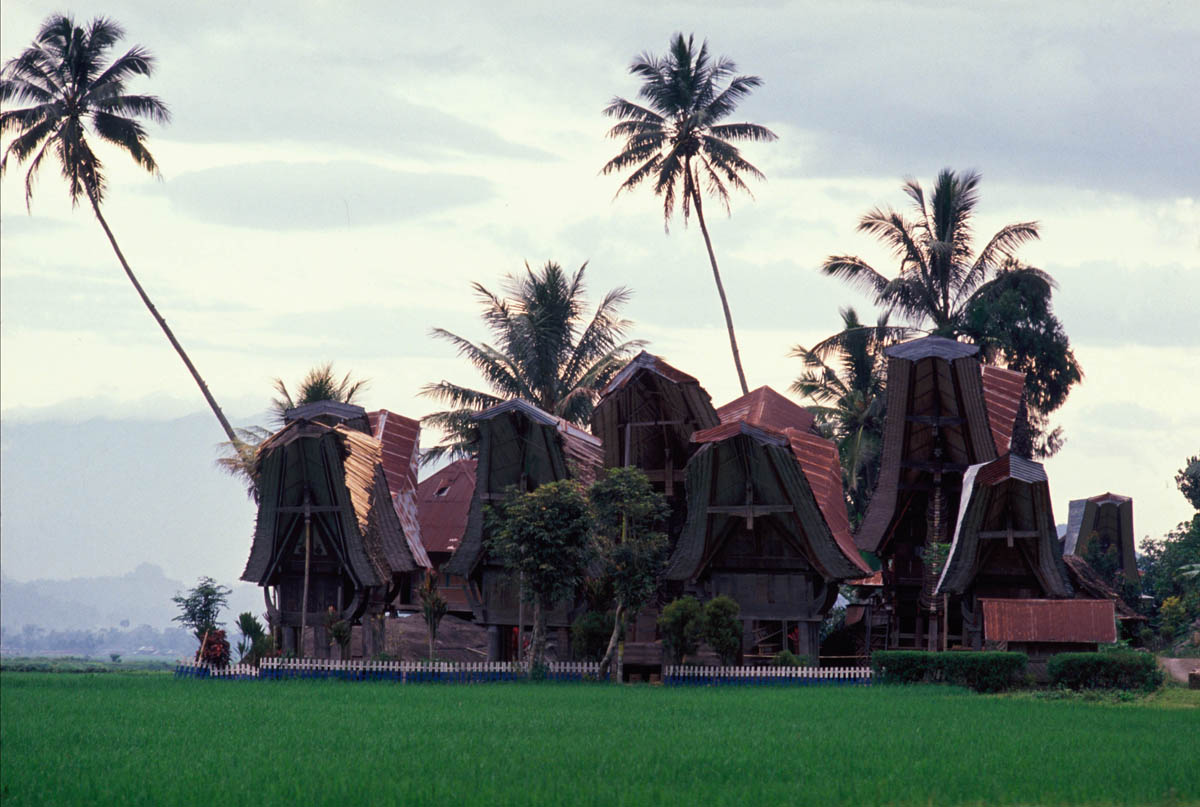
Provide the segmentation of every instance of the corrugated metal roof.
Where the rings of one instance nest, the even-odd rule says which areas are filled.
[[[466,527],[476,480],[476,459],[462,459],[443,468],[418,485],[417,498],[422,540],[428,552],[453,552],[458,546]]]
[[[1098,643],[1112,643],[1116,641],[1116,628],[1114,604],[1109,600],[985,599],[981,599],[984,619],[984,639],[991,641],[1020,642]]]
[[[799,462],[832,535],[844,554],[858,565],[866,568],[852,537],[842,483],[842,470],[836,445],[831,441],[805,431],[790,429],[786,433],[793,453]]]
[[[764,443],[771,443],[782,446],[788,445],[788,441],[786,436],[773,430],[761,428],[741,420],[724,423],[712,428],[694,432],[691,438],[692,443],[718,443],[740,434],[744,434]]]
[[[1024,391],[1024,374],[1020,372],[998,367],[985,365],[981,369],[984,398],[990,426],[998,455],[1009,451],[1016,419]]]
[[[762,386],[718,408],[717,413],[722,423],[744,421],[752,425],[780,432],[790,428],[808,432],[813,426],[814,420],[813,415],[804,408],[767,386]]]
[[[381,461],[394,507],[401,521],[410,550],[420,567],[432,568],[423,543],[416,499],[417,467],[419,460],[419,422],[382,408],[366,414],[372,434],[381,443]]]

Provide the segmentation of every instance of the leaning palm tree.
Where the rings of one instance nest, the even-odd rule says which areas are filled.
[[[271,401],[272,416],[277,426],[284,425],[287,410],[310,403],[329,400],[350,404],[358,404],[359,396],[369,384],[368,380],[352,380],[349,372],[339,380],[333,370],[333,362],[328,362],[312,367],[295,388],[294,396],[281,378],[274,378],[273,386],[278,396]],[[259,425],[236,429],[236,439],[221,443],[219,448],[224,454],[216,460],[218,467],[230,475],[240,479],[245,483],[248,497],[257,502],[258,497],[256,468],[258,445],[272,435],[269,430]]]
[[[105,66],[106,53],[125,35],[123,29],[112,21],[98,16],[85,27],[77,26],[71,16],[53,15],[44,22],[34,43],[15,58],[6,62],[0,74],[0,101],[30,103],[29,107],[0,111],[0,133],[16,134],[0,159],[0,175],[5,172],[10,157],[21,163],[30,160],[25,179],[25,198],[27,209],[31,206],[34,178],[47,155],[57,159],[74,207],[83,197],[89,202],[130,282],[184,363],[231,442],[240,440],[197,370],[132,271],[100,209],[107,188],[103,166],[87,139],[92,134],[127,152],[139,166],[158,176],[158,165],[145,145],[146,133],[137,117],[165,124],[169,119],[168,107],[155,96],[125,93],[125,81],[134,76],[151,74],[155,60],[143,47],[135,46]]]
[[[887,346],[911,337],[912,329],[890,325],[888,314],[881,315],[874,326],[861,324],[854,309],[848,307],[840,310],[844,329],[810,348],[796,345],[789,355],[803,359],[805,371],[791,386],[791,390],[813,402],[807,409],[813,413],[820,428],[838,444],[847,504],[852,524],[857,525],[863,516],[878,479],[886,403],[886,360],[883,350]]]
[[[892,249],[900,264],[897,276],[889,278],[855,255],[834,255],[825,260],[822,273],[841,278],[873,294],[877,305],[906,317],[909,324],[948,338],[966,337],[979,344],[985,358],[1026,373],[1026,426],[1030,438],[1021,452],[1042,457],[1053,455],[1061,444],[1061,431],[1048,428],[1047,415],[1063,405],[1072,386],[1082,380],[1082,372],[1050,303],[1055,281],[1044,271],[1021,263],[1014,254],[1019,246],[1039,237],[1037,222],[1010,223],[994,234],[977,254],[973,246],[973,219],[978,201],[979,173],[941,170],[929,197],[917,180],[907,179],[903,190],[912,202],[913,218],[908,218],[890,208],[875,208],[860,219],[858,230],[875,236]]]
[[[474,282],[473,287],[484,309],[482,315],[496,345],[474,342],[441,328],[433,328],[430,335],[450,342],[482,375],[492,391],[486,392],[443,381],[425,385],[420,394],[448,404],[453,408],[425,416],[421,423],[442,429],[446,436],[444,442],[423,452],[422,463],[431,463],[444,457],[459,458],[473,455],[477,436],[472,414],[513,397],[523,399],[574,424],[586,424],[598,394],[634,351],[646,344],[641,340],[621,341],[633,323],[619,316],[619,309],[632,295],[624,286],[608,291],[589,321],[585,322],[584,276],[586,263],[571,276],[555,262],[549,262],[538,272],[527,266],[524,273],[506,276],[503,297]]]
[[[647,53],[635,59],[628,70],[643,80],[638,96],[646,101],[646,107],[616,96],[603,111],[607,116],[620,119],[608,136],[625,140],[622,151],[602,168],[604,174],[634,168],[617,191],[631,190],[647,180],[652,181],[655,193],[663,198],[665,223],[669,224],[676,202],[680,202],[685,225],[693,208],[704,238],[727,327],[735,366],[743,393],[748,392],[729,307],[704,216],[702,188],[718,199],[729,213],[729,187],[750,193],[742,175],[765,179],[761,171],[743,158],[733,141],[773,141],[778,137],[766,127],[750,123],[721,123],[734,112],[738,102],[763,83],[759,77],[735,75],[736,65],[725,57],[711,58],[705,41],[697,50],[693,36],[674,35],[667,54],[660,58]]]

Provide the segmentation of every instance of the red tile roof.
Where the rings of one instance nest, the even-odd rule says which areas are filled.
[[[794,402],[767,386],[762,386],[718,408],[717,413],[723,424],[738,421],[745,421],[751,425],[780,432],[790,428],[805,431],[811,430],[814,420],[812,414]]]
[[[458,546],[466,527],[476,478],[476,459],[463,459],[446,466],[419,484],[416,492],[422,539],[427,551],[431,553],[449,553],[454,551]]]
[[[416,504],[417,470],[419,459],[419,422],[385,409],[366,413],[372,435],[382,443],[382,463],[395,510],[399,517],[412,552],[419,565],[429,568],[430,564],[423,545]]]
[[[984,398],[990,427],[998,456],[1009,452],[1016,417],[1024,389],[1024,373],[993,366],[985,365],[981,367]]]
[[[986,640],[1016,642],[1103,643],[1116,642],[1116,630],[1114,603],[1109,600],[981,599],[984,621],[984,636]]]
[[[845,555],[866,571],[871,571],[862,559],[852,537],[842,483],[842,471],[836,445],[831,441],[808,432],[789,428],[785,434],[817,501],[818,505],[835,540]]]

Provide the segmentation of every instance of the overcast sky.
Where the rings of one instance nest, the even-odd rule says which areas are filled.
[[[275,375],[293,381],[320,360],[372,380],[364,403],[418,417],[436,408],[416,393],[429,380],[478,381],[450,346],[427,338],[433,325],[484,339],[471,281],[497,288],[506,273],[553,259],[572,269],[587,261],[592,299],[618,284],[635,290],[626,312],[652,350],[701,380],[718,405],[737,395],[736,379],[700,233],[677,222],[666,235],[658,202],[648,191],[612,198],[619,181],[598,171],[617,150],[601,111],[613,95],[636,96],[627,65],[639,52],[662,52],[674,31],[693,32],[765,82],[734,116],[770,126],[780,140],[744,149],[769,178],[710,221],[751,385],[786,389],[801,367],[787,352],[836,331],[842,304],[873,318],[870,301],[816,271],[829,253],[858,253],[890,273],[896,266],[883,249],[854,229],[860,215],[876,205],[902,206],[904,176],[930,184],[939,168],[978,169],[984,177],[976,231],[981,240],[1006,223],[1037,219],[1043,236],[1020,255],[1057,278],[1056,307],[1087,376],[1054,420],[1065,428],[1066,447],[1047,464],[1057,521],[1065,522],[1068,500],[1109,490],[1134,496],[1138,535],[1159,536],[1191,514],[1171,476],[1200,446],[1200,155],[1200,6],[1192,2],[943,4],[934,2],[767,3],[752,11],[721,3],[608,4],[591,12],[561,4],[427,4],[294,2],[227,5],[122,0],[75,14],[107,13],[159,58],[157,74],[129,86],[167,101],[174,121],[149,129],[163,181],[145,176],[122,154],[102,150],[111,179],[106,215],[135,271],[233,419],[242,423],[264,410]],[[1,183],[0,410],[7,425],[107,417],[163,420],[205,411],[197,389],[132,290],[88,210],[72,211],[55,165],[45,165],[27,216],[19,165]],[[3,528],[3,572],[16,579],[122,573],[147,560],[186,580],[204,571],[232,580],[244,562],[252,514],[236,483],[227,481],[231,508],[247,521],[239,535],[214,535],[208,556],[159,540],[138,554],[103,552],[113,533]],[[0,56],[13,58],[60,3],[8,1],[0,9]],[[211,450],[181,450],[176,461],[201,480],[215,476]],[[2,481],[8,487],[28,463],[5,441]],[[134,496],[98,503],[106,522],[138,507]],[[179,518],[205,522],[184,490],[170,489]],[[44,508],[71,506],[52,496]],[[211,443],[224,438],[213,419]]]

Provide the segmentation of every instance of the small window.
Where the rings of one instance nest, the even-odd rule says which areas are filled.
[[[440,487],[435,493],[435,497],[441,497],[446,495],[450,489],[451,485],[447,484]]]

